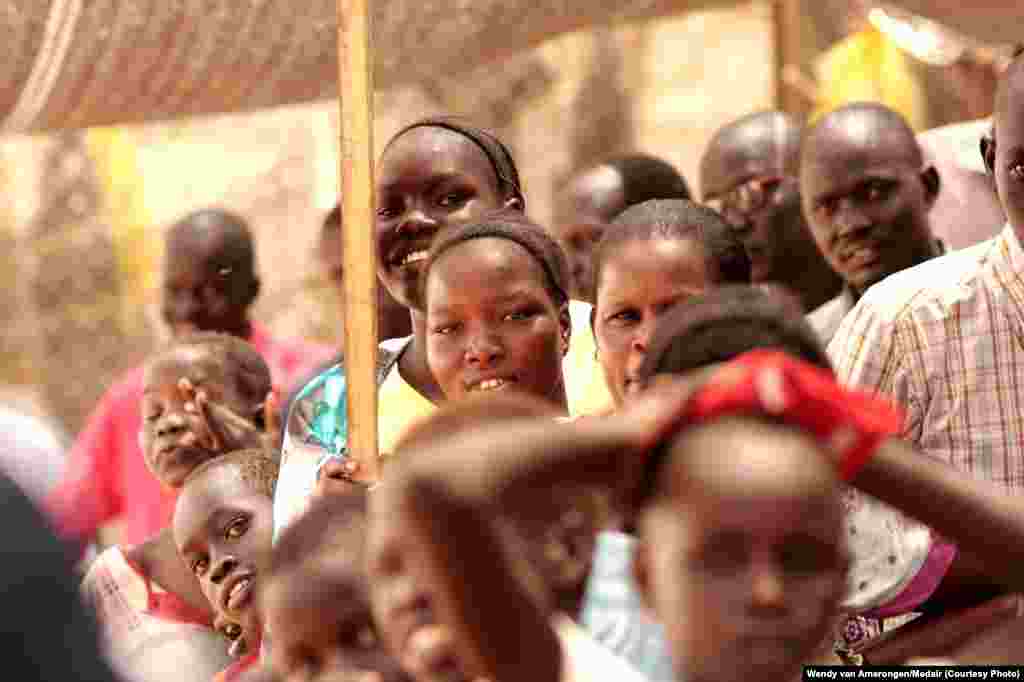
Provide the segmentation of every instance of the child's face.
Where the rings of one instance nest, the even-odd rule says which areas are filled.
[[[175,540],[180,554],[197,579],[203,592],[220,620],[241,626],[241,635],[235,640],[238,653],[252,652],[259,646],[262,636],[262,626],[256,598],[260,572],[270,559],[273,525],[272,500],[242,480],[236,466],[228,464],[212,470],[186,486],[177,503],[173,526]]]
[[[241,415],[248,417],[257,411],[257,407],[243,399],[230,370],[203,348],[181,347],[171,351],[148,367],[145,376],[141,409],[143,421],[140,437],[143,454],[150,470],[165,485],[176,488],[181,486],[190,473],[200,464],[221,453],[213,451],[213,439],[206,422],[194,404],[179,387],[180,379],[187,378],[197,390],[205,391],[210,401],[219,403]]]
[[[645,358],[658,321],[671,306],[690,297],[702,294],[713,282],[718,273],[710,272],[704,247],[694,239],[629,240],[607,257],[601,269],[596,300],[594,326],[600,361],[610,390],[617,404],[621,404],[627,394],[639,388],[637,373]]]
[[[258,283],[250,273],[236,272],[224,267],[225,255],[225,237],[215,230],[204,232],[198,229],[183,228],[168,239],[166,261],[163,273],[161,309],[163,319],[176,337],[198,331],[216,331],[240,334],[246,327],[247,311],[258,291]]]
[[[418,290],[422,266],[434,236],[448,225],[475,219],[509,204],[500,190],[496,173],[489,160],[479,147],[463,135],[438,127],[421,127],[410,130],[390,145],[380,160],[377,185],[377,212],[376,235],[378,245],[380,278],[396,300],[408,307],[420,307]]]
[[[567,345],[569,320],[556,305],[544,284],[544,272],[524,248],[506,239],[482,238],[454,246],[434,263],[426,283],[427,319],[427,357],[430,368],[448,400],[457,400],[475,392],[497,390],[516,390],[559,403],[562,389],[562,358]]]
[[[789,495],[776,485],[747,487],[741,471],[736,471],[732,484],[721,486],[703,481],[662,498],[642,517],[643,559],[648,563],[645,581],[649,602],[667,629],[670,645],[680,675],[690,680],[736,682],[749,679],[787,679],[818,650],[828,633],[845,586],[846,555],[842,546],[839,510],[834,498],[824,493]]]
[[[336,552],[316,563],[316,569],[307,572],[295,570],[273,578],[263,591],[263,603],[269,631],[273,633],[273,666],[285,682],[369,682],[411,682],[387,650],[373,620],[367,580],[360,553],[346,555]]]

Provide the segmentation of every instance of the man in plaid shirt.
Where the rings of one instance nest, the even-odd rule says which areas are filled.
[[[1020,244],[1024,234],[1024,61],[1019,56],[1004,75],[997,96],[994,135],[981,143],[986,164],[1010,223],[993,239],[894,275],[869,290],[843,321],[828,349],[841,382],[890,395],[908,411],[903,436],[923,453],[972,476],[993,481],[1011,490],[1024,489],[1024,250]],[[928,598],[936,607],[954,583],[963,583],[978,572],[958,561],[951,563],[938,590]],[[976,587],[970,594],[984,597]]]

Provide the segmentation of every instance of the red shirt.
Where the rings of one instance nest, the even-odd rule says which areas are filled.
[[[72,448],[64,477],[49,496],[47,505],[60,531],[67,537],[82,541],[91,540],[102,525],[117,519],[125,521],[121,544],[132,545],[141,543],[169,525],[178,492],[161,485],[148,469],[139,446],[139,434],[142,426],[141,405],[143,390],[143,367],[137,367],[109,389],[91,415]],[[260,325],[253,324],[250,341],[268,363],[275,384],[286,389],[334,354],[336,350],[320,345],[294,340],[273,340]]]

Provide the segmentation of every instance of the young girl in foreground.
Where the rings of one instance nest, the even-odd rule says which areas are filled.
[[[735,419],[729,411],[709,412],[705,418],[688,415],[688,393],[674,386],[651,389],[615,416],[554,426],[529,420],[466,431],[403,458],[376,495],[380,524],[404,528],[405,539],[378,551],[401,553],[431,594],[440,621],[453,629],[459,660],[475,673],[495,680],[560,678],[562,654],[545,606],[518,590],[515,574],[495,539],[488,519],[494,514],[540,514],[548,491],[555,485],[602,485],[636,504],[640,542],[635,573],[643,594],[665,627],[680,679],[788,679],[826,643],[845,584],[846,553],[842,541],[837,479],[825,444],[798,424],[781,424],[756,417],[765,410],[752,409]],[[532,652],[526,658],[501,649],[505,641],[516,641],[518,650]],[[714,404],[718,394],[713,392],[696,395],[697,404]],[[691,427],[675,433],[685,415]]]

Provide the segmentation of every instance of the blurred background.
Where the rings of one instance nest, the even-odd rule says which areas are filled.
[[[333,101],[254,113],[123,128],[97,129],[44,136],[5,138],[0,143],[0,331],[0,391],[5,402],[57,420],[73,435],[111,380],[145,356],[161,340],[155,307],[161,231],[182,213],[217,204],[249,218],[258,240],[258,261],[264,285],[255,316],[281,335],[303,335],[338,343],[341,333],[337,303],[319,277],[312,251],[321,219],[337,199],[338,115]],[[551,219],[552,197],[571,174],[619,151],[650,151],[676,164],[695,188],[697,162],[705,144],[717,127],[747,113],[776,106],[808,118],[851,100],[878,100],[902,112],[918,130],[989,116],[1002,52],[914,32],[868,4],[846,0],[778,0],[736,4],[732,7],[567,34],[516,57],[376,95],[377,149],[401,125],[421,115],[442,112],[464,114],[497,131],[511,145],[522,172],[531,215],[543,223]]]

